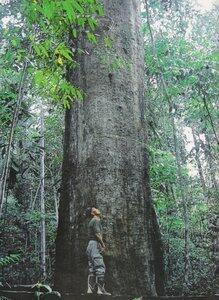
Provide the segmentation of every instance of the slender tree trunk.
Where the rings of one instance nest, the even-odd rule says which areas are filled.
[[[203,96],[202,98],[204,105],[205,108],[208,116],[209,122],[212,128],[216,142],[218,143],[216,144],[219,144],[219,140],[218,139],[216,130],[213,119],[212,118],[208,105],[206,97],[205,91],[203,91]]]
[[[39,191],[41,187],[41,180],[38,185],[37,189],[35,193],[35,195],[30,204],[29,209],[29,210],[33,211],[35,206],[36,201]]]
[[[45,178],[45,151],[44,130],[44,114],[43,109],[41,106],[40,125],[40,132],[41,136],[40,141],[40,150],[41,154],[40,157],[40,179],[41,183],[40,190],[40,209],[41,213],[40,232],[40,241],[41,257],[40,266],[42,279],[46,279],[46,242],[45,221],[45,197],[44,192]]]
[[[201,163],[200,158],[200,149],[199,144],[197,140],[196,134],[194,128],[192,128],[192,132],[195,148],[195,158],[198,169],[199,176],[203,192],[204,197],[208,200],[207,193],[206,185]]]
[[[82,53],[78,53],[78,67],[71,76],[74,83],[85,91],[86,97],[83,103],[77,101],[71,109],[66,112],[65,126],[64,156],[58,231],[56,243],[56,260],[55,283],[56,287],[61,290],[73,290],[76,294],[86,290],[87,260],[85,253],[87,242],[87,224],[81,216],[80,212],[89,205],[98,206],[103,214],[103,226],[105,234],[104,238],[108,248],[105,259],[107,270],[107,279],[108,287],[116,294],[144,294],[155,295],[155,285],[154,256],[152,241],[153,236],[152,231],[153,226],[151,197],[148,173],[148,160],[146,150],[144,111],[144,60],[142,38],[140,31],[140,0],[128,0],[124,1],[112,0],[104,1],[106,14],[98,30],[99,40],[97,47],[90,44],[81,37],[78,42],[78,48],[87,49]],[[113,49],[108,49],[103,41],[107,35],[113,42]]]
[[[54,205],[56,217],[57,225],[58,223],[58,205],[59,207],[57,196],[57,191],[55,185],[54,175],[53,174],[51,170],[51,174],[53,189]]]
[[[9,168],[11,157],[11,150],[14,136],[15,130],[17,124],[18,116],[19,113],[22,100],[24,91],[24,83],[26,75],[27,65],[28,67],[28,63],[27,59],[24,65],[23,70],[19,86],[18,97],[17,95],[17,100],[14,111],[9,135],[9,139],[6,151],[5,163],[4,161],[3,165],[3,169],[0,180],[0,218],[2,217],[2,213],[3,209],[5,194],[7,180],[8,178]]]
[[[212,185],[215,190],[216,197],[218,200],[218,193],[219,191],[217,178],[218,176],[218,164],[217,164],[214,162],[216,159],[213,154],[213,150],[212,152],[211,147],[210,140],[208,134],[205,134],[205,137],[206,143],[204,146],[205,156],[206,156],[209,167],[209,171]]]
[[[188,204],[188,200],[186,195],[185,186],[186,184],[185,179],[183,176],[180,156],[179,141],[177,135],[177,131],[174,116],[172,115],[172,111],[170,110],[170,116],[172,124],[173,132],[173,136],[175,153],[177,169],[177,172],[181,197],[183,210],[183,216],[185,229],[184,232],[184,275],[183,280],[182,293],[183,295],[187,292],[189,284],[188,274],[189,272],[189,225]]]

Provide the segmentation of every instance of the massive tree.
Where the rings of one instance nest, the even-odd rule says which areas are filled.
[[[148,161],[146,149],[146,140],[144,116],[144,62],[143,41],[140,31],[140,0],[112,0],[104,1],[105,15],[102,19],[97,33],[99,37],[97,45],[93,45],[87,41],[83,35],[77,40],[77,66],[68,74],[73,84],[82,89],[86,94],[85,100],[74,104],[66,113],[65,124],[64,155],[58,230],[56,244],[56,261],[55,284],[58,289],[72,291],[76,293],[86,290],[86,266],[87,262],[85,253],[87,241],[87,224],[81,213],[86,206],[94,205],[101,209],[103,216],[103,225],[105,233],[105,238],[108,249],[105,260],[107,266],[108,288],[115,294],[155,294],[155,258],[162,255],[157,249],[160,245],[155,213],[152,208],[148,172]]]

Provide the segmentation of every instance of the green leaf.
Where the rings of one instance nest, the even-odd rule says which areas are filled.
[[[95,35],[93,33],[89,32],[87,32],[87,36],[89,41],[95,44],[97,43],[97,39]]]
[[[71,106],[70,105],[69,101],[65,98],[63,101],[63,105],[65,109],[70,109]]]
[[[1,258],[0,259],[0,266],[8,266],[12,264],[16,263],[20,261],[20,255],[18,254],[11,254],[11,255]]]
[[[77,30],[74,28],[72,31],[73,37],[76,38],[77,38]]]
[[[84,96],[83,98],[83,95],[81,91],[77,89],[76,91],[77,97],[79,100],[83,100]]]
[[[83,14],[84,13],[84,9],[83,8],[77,1],[73,0],[72,2],[72,6],[80,13]]]
[[[97,21],[95,19],[89,18],[88,21],[88,23],[91,29],[94,31],[97,25]]]
[[[36,70],[34,78],[35,79],[35,83],[41,85],[39,84],[43,83],[44,79],[44,74],[42,70]]]
[[[34,44],[36,45],[33,45],[33,47],[37,54],[38,55],[40,56],[41,54],[40,47],[39,49],[38,45]]]
[[[67,49],[60,49],[60,54],[66,58],[67,59],[71,61],[73,61],[72,56],[71,58],[72,52],[71,51],[66,48]]]
[[[43,3],[42,7],[42,11],[45,17],[49,19],[49,20],[52,19],[56,10],[55,1],[44,0]]]
[[[38,56],[42,56],[48,58],[49,56],[48,52],[45,47],[41,44],[37,44],[33,45],[34,50],[35,50],[38,55]]]
[[[85,23],[86,19],[82,17],[79,17],[77,21],[78,21],[78,25],[83,28],[84,28]]]
[[[100,16],[104,16],[105,15],[104,12],[103,6],[100,4],[98,4],[97,7],[97,11]]]
[[[72,0],[65,0],[67,1],[63,1],[62,4],[63,7],[67,14],[69,21],[71,22],[75,21],[76,16],[72,5]]]
[[[11,42],[14,47],[16,47],[20,45],[20,40],[18,38],[14,38],[14,40],[13,38]]]

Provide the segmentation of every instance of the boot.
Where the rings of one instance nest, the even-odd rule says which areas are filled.
[[[96,286],[95,275],[90,274],[89,276],[88,274],[88,283],[87,294],[91,294],[96,292]]]
[[[104,279],[103,277],[99,277],[97,276],[96,278],[97,290],[98,288],[97,293],[99,295],[106,295],[110,296],[112,294],[108,292],[105,290],[105,284]]]

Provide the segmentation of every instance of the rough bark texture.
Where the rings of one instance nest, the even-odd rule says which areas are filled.
[[[108,249],[105,259],[107,270],[107,288],[115,294],[155,294],[155,279],[152,229],[153,225],[146,148],[144,116],[144,65],[142,39],[140,32],[140,4],[138,0],[112,0],[104,1],[106,14],[99,29],[100,41],[96,47],[91,45],[82,38],[78,42],[78,48],[86,49],[89,54],[78,54],[78,66],[71,75],[73,83],[83,89],[86,94],[85,102],[77,102],[66,114],[63,172],[59,216],[59,222],[56,246],[56,261],[55,284],[57,290],[70,290],[76,293],[86,292],[87,262],[85,252],[87,241],[87,224],[82,218],[80,213],[85,206],[92,205],[99,207],[103,214],[103,225],[105,233],[105,238]],[[107,48],[103,41],[105,36],[111,37],[113,44],[112,49]]]

